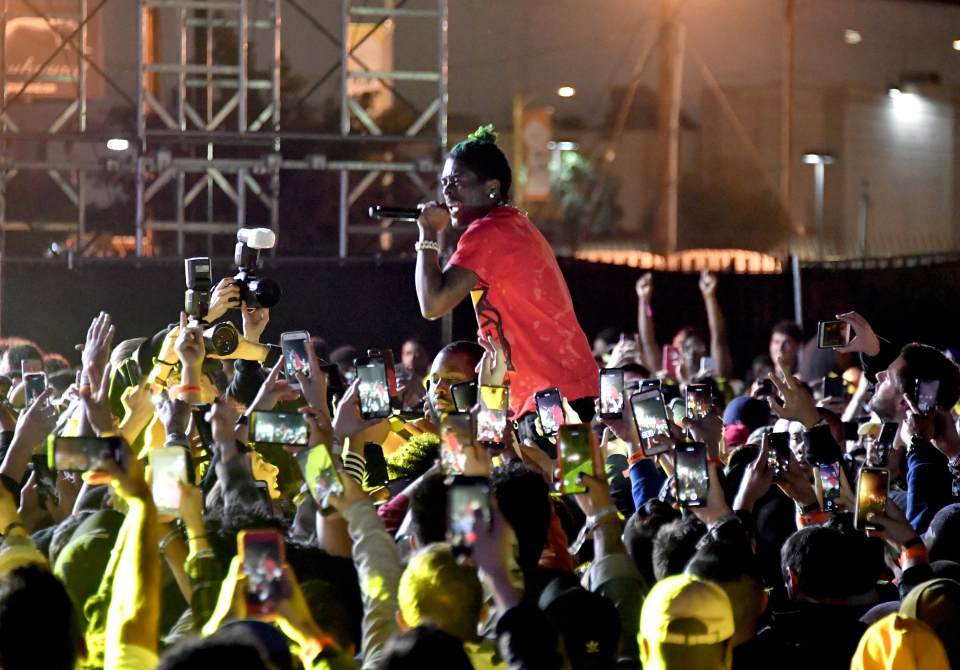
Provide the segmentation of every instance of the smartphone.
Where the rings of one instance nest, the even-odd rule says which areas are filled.
[[[457,412],[468,412],[477,404],[478,388],[478,383],[474,380],[462,382],[450,386],[451,393],[455,407]]]
[[[632,411],[641,441],[641,446],[645,455],[650,456],[667,452],[671,446],[665,441],[658,438],[671,435],[666,411],[660,391],[655,389],[633,394],[630,399]]]
[[[624,407],[624,371],[619,368],[606,368],[600,370],[600,387],[599,391],[600,405],[600,418],[612,419],[621,418]]]
[[[95,470],[102,470],[105,456],[110,457],[124,467],[121,457],[122,451],[122,440],[118,437],[67,437],[51,435],[48,439],[48,465],[51,471],[75,471],[79,472]]]
[[[21,377],[25,377],[27,374],[43,372],[43,361],[40,359],[25,359],[21,361]]]
[[[283,568],[285,561],[285,547],[282,534],[277,530],[243,530],[238,535],[238,550],[243,572],[247,578],[245,596],[248,614],[266,620],[276,618],[276,605],[286,594],[287,589],[283,575]]]
[[[441,417],[440,431],[441,437],[441,453],[440,463],[442,475],[456,475],[463,474],[466,459],[465,448],[474,445],[475,433],[474,419],[472,413],[444,413]]]
[[[790,434],[786,432],[769,433],[769,444],[768,465],[774,470],[774,481],[782,481],[782,473],[788,469],[789,465],[790,444],[789,446]]]
[[[301,386],[296,377],[296,373],[300,372],[307,377],[310,373],[310,366],[307,348],[311,346],[309,333],[305,331],[292,331],[282,333],[280,341],[283,355],[285,376],[287,383],[292,389],[301,390]]]
[[[381,357],[384,361],[387,373],[388,385],[388,393],[391,399],[395,401],[398,400],[398,391],[395,364],[393,353],[391,349],[370,349],[367,353],[368,357],[373,358]],[[395,403],[398,409],[400,408],[399,403]]]
[[[879,526],[866,522],[866,516],[870,513],[875,513],[881,515],[885,514],[889,485],[890,472],[884,468],[862,467],[858,476],[857,489],[857,506],[854,527],[858,530],[875,530]]]
[[[822,504],[822,509],[827,512],[834,512],[839,511],[840,481],[840,467],[839,463],[825,463],[817,467],[820,485]]]
[[[542,432],[545,437],[555,437],[560,426],[564,425],[565,421],[562,404],[562,398],[558,389],[555,387],[535,394],[535,401],[539,418],[541,423]]]
[[[47,499],[51,499],[55,505],[59,505],[60,501],[59,496],[59,492],[56,486],[56,476],[49,466],[46,453],[32,454],[31,461],[36,478],[38,500],[42,509],[45,507],[45,503]]]
[[[830,320],[824,321],[818,323],[818,348],[825,349],[843,347],[849,343],[850,327],[846,322],[838,320]]]
[[[712,406],[710,387],[705,384],[692,383],[687,385],[686,394],[686,417],[697,420],[704,418],[710,413]]]
[[[760,394],[764,396],[772,396],[774,393],[774,385],[772,380],[768,378],[762,378],[758,380],[758,389]]]
[[[192,406],[192,411],[195,426],[202,446],[205,450],[209,451],[213,441],[212,427],[206,417],[212,407],[210,404],[200,404]]]
[[[302,447],[307,447],[309,439],[309,425],[301,414],[294,412],[277,412],[255,411],[250,413],[249,422],[249,433],[251,442],[261,444],[275,444]]]
[[[597,472],[602,472],[592,445],[592,432],[589,424],[570,424],[561,426],[558,432],[558,464],[560,471],[560,492],[566,494],[583,493],[587,491],[587,487],[577,483],[578,476],[582,473],[592,476]]]
[[[639,386],[639,391],[642,392],[652,390],[662,391],[662,383],[660,379],[646,379],[641,382]]]
[[[823,377],[823,397],[828,398],[843,399],[846,394],[846,383],[844,379],[840,377]]]
[[[490,485],[486,478],[457,476],[450,483],[447,490],[447,523],[446,538],[456,555],[469,554],[476,540],[477,510],[481,513],[481,522],[489,525],[491,516],[490,493]]]
[[[480,386],[478,400],[479,410],[476,416],[476,440],[488,448],[503,447],[508,429],[509,397],[509,388],[501,386],[485,386]]]
[[[47,378],[45,374],[41,372],[35,373],[27,373],[23,376],[25,400],[24,408],[29,408],[36,400],[47,388]]]
[[[894,422],[885,422],[882,427],[877,443],[876,449],[878,465],[885,466],[891,450],[899,428],[899,424]]]
[[[915,399],[917,406],[920,411],[933,411],[937,409],[938,405],[938,397],[940,382],[937,380],[916,380],[916,394]]]
[[[296,459],[310,492],[322,513],[326,515],[334,511],[328,502],[331,494],[343,494],[343,485],[334,463],[332,456],[326,446],[322,444],[296,454]]]
[[[383,357],[368,357],[356,359],[355,363],[357,375],[360,381],[359,387],[361,414],[363,419],[384,418],[389,417],[392,413],[387,368]]]
[[[157,509],[158,514],[179,517],[180,499],[181,499],[178,479],[184,483],[188,483],[189,454],[183,446],[152,448],[149,453],[153,496]]]
[[[663,345],[662,367],[666,372],[669,377],[676,378],[679,376],[679,369],[682,363],[681,354],[679,348],[671,345]]]
[[[707,502],[709,487],[709,475],[707,467],[707,454],[705,444],[692,442],[677,445],[675,449],[676,493],[677,502],[686,507],[705,506]]]
[[[370,489],[387,485],[389,481],[389,477],[387,465],[382,446],[375,443],[368,442],[364,444],[363,454],[366,462],[364,477],[364,489]]]

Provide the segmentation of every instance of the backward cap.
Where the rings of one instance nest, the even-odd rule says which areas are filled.
[[[640,624],[640,635],[650,640],[665,643],[686,645],[715,644],[731,638],[735,632],[734,617],[730,601],[725,591],[719,585],[688,575],[675,575],[659,581],[649,593],[642,606]],[[695,619],[705,626],[705,633],[690,635],[669,631],[670,624],[681,619]]]

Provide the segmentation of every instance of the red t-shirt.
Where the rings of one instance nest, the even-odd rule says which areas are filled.
[[[480,278],[471,293],[481,334],[495,336],[506,354],[508,369],[505,384],[510,385],[510,407],[516,417],[535,410],[534,393],[556,386],[563,396],[571,400],[598,395],[599,371],[587,339],[577,321],[569,291],[549,244],[539,231],[526,217],[513,207],[499,207],[483,218],[473,222],[462,235],[450,263],[473,271]]]

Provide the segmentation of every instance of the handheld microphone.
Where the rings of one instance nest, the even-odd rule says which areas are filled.
[[[419,218],[420,210],[416,208],[384,207],[379,206],[369,207],[369,217],[376,219],[389,219],[409,221],[415,221]]]
[[[374,206],[369,208],[369,217],[376,219],[391,219],[405,221],[416,221],[419,217],[421,213],[419,209],[415,207],[411,208]],[[447,206],[440,204],[440,208],[447,210]]]

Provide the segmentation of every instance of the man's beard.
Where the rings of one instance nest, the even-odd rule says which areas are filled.
[[[897,414],[896,401],[891,398],[882,398],[876,395],[867,403],[867,409],[875,414],[884,422],[895,422],[897,419]]]

